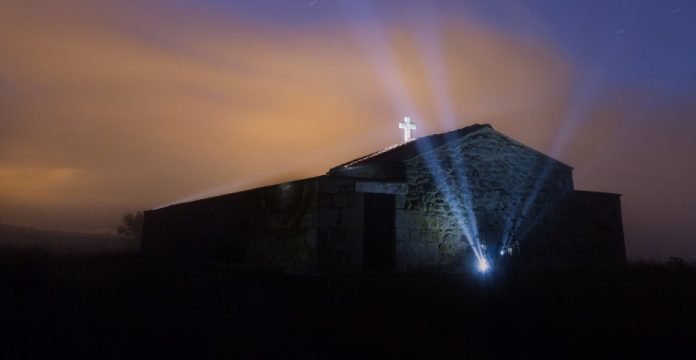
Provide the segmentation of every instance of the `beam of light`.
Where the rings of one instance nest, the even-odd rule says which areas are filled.
[[[560,120],[560,126],[552,140],[551,145],[547,153],[554,158],[561,158],[577,133],[578,129],[582,127],[588,112],[594,102],[596,95],[600,92],[601,82],[605,75],[600,60],[596,61],[584,70],[584,74],[576,86],[565,116]],[[515,206],[513,210],[509,211],[505,221],[505,226],[501,243],[505,250],[516,238],[522,238],[532,230],[538,223],[556,204],[545,207],[541,212],[534,214],[529,214],[529,210],[536,201],[542,187],[546,182],[552,167],[552,161],[547,161],[536,176],[536,181],[530,193],[525,198],[524,194],[520,194],[519,200],[525,199],[521,203],[521,208]],[[600,49],[596,53],[606,57],[612,53],[606,40],[604,44],[599,44]],[[522,222],[530,215],[534,215],[527,222],[522,230]]]
[[[601,61],[597,59],[584,70],[584,74],[575,87],[571,102],[564,117],[560,120],[560,126],[552,140],[548,153],[553,158],[561,158],[586,120],[588,112],[592,107],[598,94],[600,93],[602,80],[606,77],[605,70],[601,64],[606,63],[606,59]],[[505,223],[505,229],[501,243],[505,249],[516,238],[524,238],[548,213],[554,209],[557,203],[548,204],[538,212],[529,215],[530,207],[536,202],[543,186],[547,181],[553,165],[553,161],[547,160],[536,176],[536,181],[531,191],[525,198],[521,209],[509,213]],[[605,44],[599,44],[598,54],[603,57],[609,57],[612,52],[605,40]],[[523,228],[521,228],[523,220],[527,220]]]
[[[539,223],[543,219],[552,211],[555,209],[556,202],[552,203],[554,204],[550,204],[539,211],[526,226],[518,231],[518,236],[521,238],[525,238]]]
[[[516,184],[511,194],[515,199],[514,204],[504,215],[504,223],[503,227],[502,238],[499,245],[501,250],[499,255],[504,256],[506,251],[515,238],[517,228],[522,220],[521,217],[523,213],[522,211],[523,197],[519,192],[519,184]]]
[[[543,186],[547,184],[547,180],[554,164],[554,160],[545,157],[541,166],[530,192],[525,196],[521,192],[518,198],[517,204],[514,208],[515,210],[509,211],[506,217],[505,224],[503,231],[503,237],[501,240],[501,248],[504,249],[508,248],[514,239],[520,236],[520,228],[523,224],[524,220],[528,218],[529,211],[536,202],[541,192]],[[527,224],[526,228],[529,229],[529,224],[538,222],[542,218],[542,213],[536,213],[534,217]],[[544,214],[549,211],[556,203],[549,204],[548,208],[541,209]],[[523,230],[525,235],[529,230]],[[521,201],[523,196],[525,201]]]
[[[567,112],[560,122],[560,127],[555,136],[552,137],[552,144],[548,152],[553,157],[560,158],[573,139],[573,137],[577,131],[583,124],[587,117],[588,112],[594,104],[597,97],[602,91],[602,85],[607,77],[607,71],[604,67],[606,63],[612,62],[612,57],[616,54],[616,50],[613,46],[612,42],[609,38],[605,38],[597,44],[593,45],[595,57],[589,64],[583,64],[582,75],[577,81],[570,98],[572,102],[567,107]]]
[[[416,21],[411,22],[426,68],[426,73],[436,106],[439,120],[447,127],[456,127],[456,116],[445,71],[446,67],[442,57],[443,53],[434,14],[430,6],[424,6],[419,9],[419,15]],[[500,248],[500,256],[504,256],[512,241],[523,217],[528,213],[529,209],[535,202],[551,170],[550,162],[542,168],[532,189],[531,194],[525,197],[519,191],[520,184],[514,184],[517,191],[513,191],[513,196],[517,196],[515,204],[504,217],[504,223],[503,238],[498,241]],[[468,177],[464,173],[465,165],[463,159],[456,157],[453,161],[459,184],[460,191],[464,192],[463,198],[464,202],[465,216],[473,226],[471,232],[475,234],[471,237],[479,263],[484,263],[483,253],[480,236],[478,232],[477,218],[473,211],[472,199]],[[576,122],[570,120],[570,126],[564,126],[556,145],[564,143],[568,131],[573,132],[577,127]]]
[[[457,120],[449,87],[448,78],[446,71],[447,67],[443,57],[444,53],[440,39],[440,35],[437,26],[438,21],[437,16],[430,5],[426,3],[423,7],[419,8],[419,15],[416,21],[412,22],[412,28],[414,33],[426,67],[426,74],[436,107],[438,114],[438,119],[445,128],[449,129],[457,127]]]
[[[446,63],[443,58],[443,51],[437,26],[436,14],[428,3],[418,10],[420,11],[417,20],[411,23],[426,69],[426,74],[440,123],[446,128],[457,128],[457,118],[447,80]],[[460,227],[465,233],[467,240],[475,255],[479,272],[485,272],[491,267],[485,257],[481,242],[477,218],[474,211],[472,194],[468,177],[465,173],[465,164],[462,156],[454,156],[449,159],[452,163],[456,176],[456,184],[461,196],[457,196],[450,186],[442,181],[438,182],[440,190],[444,193],[450,208],[454,212]],[[432,173],[443,173],[441,164],[429,164]]]
[[[289,175],[297,174],[298,170],[314,168],[317,163],[332,163],[336,158],[343,157],[353,156],[356,140],[352,139],[351,141],[337,144],[329,151],[324,151],[321,156],[309,157],[305,157],[301,160],[286,161],[283,166],[277,166],[270,170],[255,173],[255,175],[240,177],[229,182],[189,195],[168,203],[152,208],[155,210],[182,203],[194,201],[202,199],[246,190],[263,186],[271,185],[279,182],[296,180]],[[379,133],[367,134],[361,138],[363,143],[370,145],[381,138]],[[302,174],[306,173],[311,175],[309,171],[300,171]]]
[[[457,178],[455,184],[460,190],[465,192],[462,197],[458,196],[453,189],[453,185],[446,181],[449,177],[446,173],[441,164],[435,159],[432,160],[425,158],[424,162],[435,183],[437,190],[442,193],[446,201],[466,239],[475,256],[478,263],[487,262],[480,242],[477,221],[474,213],[468,184],[462,182],[463,177]],[[419,148],[419,153],[425,153],[434,149],[429,143],[421,142],[416,144]],[[455,164],[453,167],[458,168]]]
[[[475,246],[478,250],[479,255],[479,259],[483,257],[483,252],[481,243],[477,217],[475,211],[473,199],[474,199],[469,178],[465,170],[467,168],[463,156],[454,156],[450,160],[454,169],[459,189],[462,193],[462,198],[460,200],[463,205],[464,213],[470,224],[472,224],[472,229],[475,235],[473,239]]]
[[[418,118],[414,103],[406,91],[406,83],[396,70],[396,63],[388,51],[388,45],[382,29],[372,7],[366,1],[350,1],[352,7],[347,8],[347,12],[353,17],[358,16],[360,28],[356,30],[356,35],[370,55],[379,77],[391,99],[395,109],[402,113],[414,114]],[[458,197],[452,189],[451,185],[446,183],[444,173],[441,165],[430,161],[425,162],[440,192],[444,195],[478,262],[488,263],[485,259],[480,241],[477,222],[473,209],[472,199],[467,178],[455,164],[458,175],[458,186],[463,193],[463,199]],[[449,124],[454,124],[455,115],[444,71],[444,62],[441,56],[442,53],[434,26],[426,27],[420,38],[421,45],[427,65],[431,88],[434,93],[440,118]],[[428,152],[431,148],[428,143],[424,148],[420,149],[421,153]],[[428,45],[432,41],[433,45]]]
[[[589,76],[579,84],[573,97],[574,101],[568,112],[561,122],[561,126],[552,140],[549,155],[554,158],[560,158],[576,133],[584,121],[587,112],[593,102],[594,94],[598,89],[598,76]],[[515,207],[514,211],[509,211],[506,217],[501,242],[502,248],[506,248],[517,238],[521,238],[533,228],[550,209],[543,209],[540,213],[532,214],[533,216],[527,223],[524,229],[520,229],[523,221],[529,217],[529,210],[539,197],[541,190],[546,183],[554,164],[552,159],[545,159],[544,163],[535,176],[536,180],[529,194],[519,194],[524,200],[521,208]],[[549,208],[556,206],[549,204]]]
[[[360,27],[354,30],[357,37],[369,55],[378,76],[389,96],[396,111],[415,115],[419,118],[415,109],[414,103],[406,91],[406,83],[397,71],[396,63],[388,50],[388,44],[374,10],[366,1],[351,1],[349,6],[347,2],[341,2],[345,11],[352,19],[351,23],[357,23]],[[461,198],[454,192],[451,185],[446,182],[442,165],[432,161],[425,161],[426,165],[434,180],[438,189],[444,196],[466,238],[467,242],[474,253],[478,263],[488,265],[480,241],[476,217],[473,211],[473,206],[471,194],[467,178],[458,165],[454,166],[457,172],[458,181],[457,185],[464,193]],[[442,53],[434,26],[430,24],[425,26],[422,31],[418,31],[420,43],[427,67],[427,71],[440,119],[450,127],[454,127],[455,119],[455,114],[447,84]],[[421,153],[432,150],[429,144],[417,144]]]
[[[552,140],[548,153],[553,158],[560,158],[585,120],[587,112],[590,108],[593,102],[595,94],[599,89],[599,81],[601,77],[597,67],[590,70],[590,75],[582,79],[576,88],[572,103],[560,123],[559,128]],[[521,238],[532,229],[550,209],[542,209],[541,213],[532,214],[533,216],[526,224],[525,229],[520,229],[523,221],[529,217],[529,210],[539,196],[542,188],[546,183],[554,164],[552,159],[545,159],[544,163],[535,176],[536,180],[529,194],[520,193],[518,199],[518,205],[521,201],[521,208],[515,207],[508,212],[505,220],[501,243],[503,249],[507,248],[517,238]],[[518,192],[513,190],[513,194]],[[549,208],[554,207],[549,204]]]
[[[577,131],[582,125],[587,111],[591,106],[594,95],[598,88],[598,78],[595,76],[591,76],[579,83],[576,93],[573,97],[574,101],[568,112],[561,122],[561,125],[557,133],[552,139],[552,144],[548,153],[552,158],[560,158],[572,140]],[[535,176],[536,180],[530,192],[524,199],[522,207],[519,211],[510,212],[505,222],[505,226],[503,234],[502,244],[505,248],[511,243],[521,224],[522,220],[528,216],[530,208],[536,201],[540,194],[541,189],[546,183],[554,164],[553,160],[545,158],[544,163]],[[541,214],[536,214],[529,223],[537,223],[540,219]]]
[[[594,95],[598,90],[598,79],[585,79],[578,86],[572,98],[574,100],[570,107],[566,116],[562,119],[560,128],[557,133],[552,139],[553,142],[549,151],[550,156],[557,158],[561,157],[568,146],[571,142],[575,134],[585,120],[587,113],[593,103]],[[589,77],[594,78],[594,76]]]
[[[421,118],[413,100],[406,90],[408,86],[399,72],[397,64],[389,48],[389,43],[386,37],[382,22],[378,17],[375,8],[369,1],[361,0],[352,0],[348,1],[339,1],[342,12],[351,31],[368,56],[374,68],[374,72],[387,94],[396,114],[408,114],[417,119]]]
[[[233,192],[242,191],[254,187],[259,183],[267,181],[278,174],[274,172],[265,172],[252,176],[248,176],[239,178],[227,183],[216,186],[197,193],[192,194],[168,203],[153,208],[153,210],[157,210],[174,205],[189,202]]]

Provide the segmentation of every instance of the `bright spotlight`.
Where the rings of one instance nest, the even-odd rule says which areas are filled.
[[[486,259],[482,258],[478,260],[477,269],[478,267],[479,272],[483,273],[487,272],[490,268],[490,265]]]

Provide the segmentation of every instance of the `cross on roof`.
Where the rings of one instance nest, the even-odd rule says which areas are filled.
[[[404,142],[408,142],[408,141],[412,140],[411,135],[411,130],[415,130],[416,126],[413,122],[412,124],[410,117],[404,117],[404,121],[399,123],[399,128],[404,130]]]

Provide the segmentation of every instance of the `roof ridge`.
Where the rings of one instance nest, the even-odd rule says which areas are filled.
[[[411,140],[412,141],[398,143],[387,147],[383,149],[360,157],[336,166],[330,169],[328,173],[353,167],[368,160],[402,149],[408,150],[407,146],[418,147],[417,144],[423,144],[431,142],[435,142],[436,143],[433,149],[444,145],[459,138],[466,136],[476,131],[486,128],[492,129],[491,124],[473,124],[468,126],[454,130],[429,135]],[[450,138],[448,135],[457,135]]]

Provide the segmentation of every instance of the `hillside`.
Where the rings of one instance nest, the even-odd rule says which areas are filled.
[[[133,251],[137,250],[139,245],[123,239],[115,234],[97,234],[42,230],[26,227],[0,224],[0,247],[5,248],[34,249],[38,251],[42,251],[60,254],[86,254],[93,253],[114,252]]]
[[[696,270],[684,264],[632,264],[618,272],[567,271],[520,274],[485,279],[461,275],[425,274],[368,274],[312,275],[242,272],[229,269],[175,264],[136,254],[106,254],[83,256],[56,256],[8,251],[0,253],[0,350],[1,358],[95,358],[118,359],[145,358],[288,358],[315,359],[395,358],[522,359],[609,358],[694,359],[693,327],[696,322]]]

